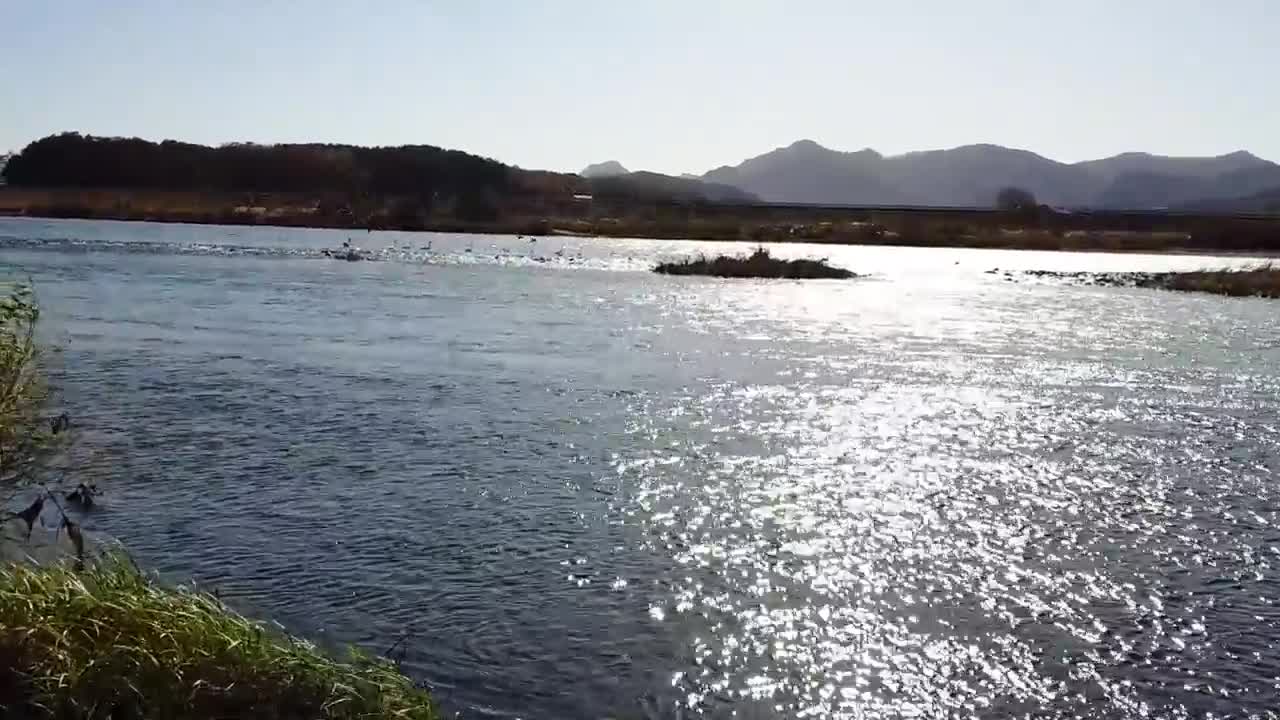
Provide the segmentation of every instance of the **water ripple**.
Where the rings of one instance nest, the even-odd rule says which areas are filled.
[[[1165,269],[1206,263],[1198,258],[822,247],[821,255],[875,277],[855,283],[764,283],[665,278],[637,272],[659,258],[728,246],[672,242],[504,238],[376,233],[359,236],[384,262],[334,263],[318,253],[345,240],[343,232],[0,220],[0,254],[36,282],[57,353],[50,367],[81,433],[73,468],[107,490],[89,528],[121,537],[146,565],[217,591],[234,606],[330,644],[354,642],[378,652],[403,639],[405,667],[462,717],[540,718],[1267,717],[1280,684],[1277,599],[1280,358],[1274,305],[1263,301],[992,281],[986,268]]]

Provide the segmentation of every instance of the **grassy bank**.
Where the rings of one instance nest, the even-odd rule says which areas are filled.
[[[234,613],[208,594],[164,588],[149,581],[130,565],[109,559],[87,561],[81,529],[61,509],[73,499],[50,485],[49,461],[69,434],[67,416],[48,417],[48,390],[41,376],[41,356],[34,338],[39,313],[30,289],[18,284],[0,299],[0,497],[5,501],[4,557],[22,558],[35,552],[31,530],[52,521],[61,536],[72,540],[72,554],[47,558],[44,565],[0,563],[0,718],[51,718],[62,720],[173,718],[404,718],[425,720],[438,717],[428,696],[391,664],[354,654],[345,663],[332,659],[305,642],[280,635]],[[15,494],[40,488],[36,501],[28,499],[9,512]]]
[[[37,189],[0,187],[0,216],[157,222],[183,224],[325,228],[517,234],[549,234],[550,228],[538,218],[527,217],[468,219],[449,214],[430,214],[415,208],[409,211],[396,199],[366,199],[353,203],[348,198],[288,193],[247,193],[141,190],[81,189]]]
[[[750,255],[743,257],[722,255],[712,258],[706,256],[678,261],[661,263],[654,268],[656,273],[674,275],[696,275],[729,278],[819,279],[843,279],[854,278],[855,274],[845,269],[828,265],[825,260],[796,259],[790,260],[773,257],[767,249],[759,248]]]
[[[11,566],[0,571],[0,702],[7,717],[98,718],[406,718],[426,720],[438,717],[427,695],[386,662],[354,655],[348,662],[336,662],[304,642],[275,634],[232,612],[206,594],[160,588],[123,563],[110,562],[78,572],[63,566],[43,567]]]

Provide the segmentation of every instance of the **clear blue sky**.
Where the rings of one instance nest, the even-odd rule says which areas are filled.
[[[19,148],[37,137],[64,130],[217,143],[229,141],[328,141],[367,144],[427,143],[468,150],[527,167],[576,170],[590,162],[615,158],[632,169],[698,173],[805,137],[837,149],[876,148],[886,154],[990,141],[1073,162],[1135,149],[1165,154],[1217,154],[1243,148],[1280,161],[1280,3],[1275,0],[829,0],[647,0],[643,2],[494,0],[254,1],[0,0],[0,151]]]

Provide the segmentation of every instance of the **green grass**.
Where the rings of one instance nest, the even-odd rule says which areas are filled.
[[[390,663],[354,653],[346,663],[334,660],[307,643],[274,633],[232,612],[213,597],[193,591],[166,589],[149,581],[126,563],[109,560],[81,572],[64,566],[35,567],[16,566],[0,569],[0,717],[95,718],[384,718],[431,719],[438,717],[429,697]]]
[[[657,273],[675,275],[700,275],[732,278],[843,279],[854,278],[855,274],[845,269],[828,265],[825,260],[812,260],[804,259],[788,260],[772,257],[768,251],[762,247],[755,250],[750,256],[740,257],[721,255],[714,258],[701,257],[681,261],[661,263],[653,269]]]
[[[40,468],[57,447],[48,419],[43,416],[49,397],[49,390],[40,371],[41,352],[35,341],[35,330],[39,316],[39,310],[30,287],[24,283],[0,283],[0,367],[0,489],[28,481]]]

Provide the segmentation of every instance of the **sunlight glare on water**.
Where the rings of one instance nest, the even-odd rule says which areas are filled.
[[[89,527],[121,538],[146,565],[217,588],[233,604],[324,642],[356,642],[377,651],[408,635],[406,666],[462,717],[595,718],[608,716],[782,718],[1263,716],[1280,690],[1280,651],[1275,647],[1280,498],[1273,481],[1280,441],[1280,325],[1270,301],[1004,280],[987,269],[1107,270],[1193,268],[1243,259],[792,246],[779,253],[823,257],[872,277],[848,282],[752,282],[659,277],[644,271],[656,260],[726,247],[702,243],[375,233],[355,239],[381,261],[340,264],[319,254],[346,236],[324,231],[0,220],[0,250],[8,266],[35,279],[53,340],[64,346],[58,378],[82,433],[83,464],[110,489]]]

